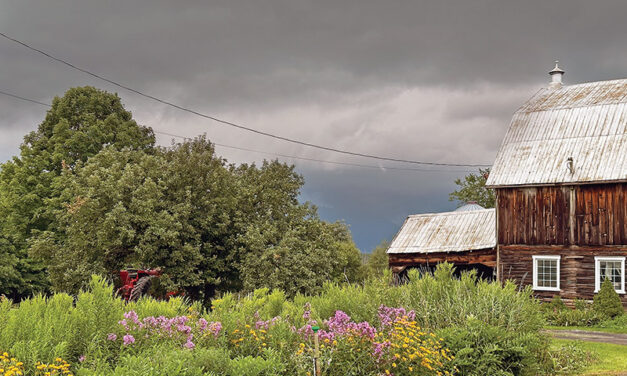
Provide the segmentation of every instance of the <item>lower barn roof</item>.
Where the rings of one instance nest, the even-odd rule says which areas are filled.
[[[427,214],[410,215],[405,221],[403,225],[393,240],[387,251],[388,254],[411,253],[458,252],[494,248],[496,244],[496,222],[495,209],[480,209],[482,210],[448,212]]]

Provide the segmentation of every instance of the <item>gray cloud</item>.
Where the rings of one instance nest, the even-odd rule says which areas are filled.
[[[567,83],[624,77],[627,66],[623,20],[627,5],[624,1],[512,1],[486,0],[464,1],[315,1],[311,0],[233,1],[97,1],[62,0],[53,2],[0,0],[0,29],[6,33],[98,73],[150,93],[225,119],[290,137],[351,150],[418,160],[491,163],[513,111],[549,79],[546,73],[556,57],[563,61]],[[295,161],[308,181],[302,197],[318,203],[326,219],[347,219],[361,248],[369,249],[394,232],[407,213],[452,209],[447,197],[454,177],[463,173],[408,173],[350,168]],[[376,164],[378,162],[326,153],[235,131],[150,101],[103,83],[2,39],[0,43],[0,89],[46,102],[73,86],[90,84],[119,93],[138,121],[159,130],[186,135],[205,133],[215,142],[327,160]],[[17,153],[21,137],[43,120],[45,108],[3,97],[0,101],[0,160],[5,160]],[[261,160],[264,155],[221,148],[217,149],[233,162]],[[159,136],[159,143],[169,144],[169,137]]]

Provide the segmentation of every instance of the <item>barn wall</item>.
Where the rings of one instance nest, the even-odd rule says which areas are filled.
[[[589,300],[593,299],[595,284],[595,256],[627,256],[627,247],[573,247],[569,248],[561,246],[528,246],[517,245],[513,246],[499,246],[501,274],[503,280],[512,280],[520,286],[532,285],[533,273],[533,255],[561,255],[560,266],[560,292],[546,291],[534,291],[535,296],[541,298],[549,299],[558,294],[563,298],[568,299],[576,298]],[[627,294],[621,294],[621,298],[624,306],[627,307]]]
[[[538,245],[627,245],[627,183],[619,184],[604,184],[569,186],[555,186],[520,188],[505,188],[497,189],[498,197],[498,244],[503,245],[513,245],[517,244]],[[574,196],[571,200],[571,189],[574,189]],[[572,212],[573,218],[569,220]],[[573,227],[571,233],[571,222]]]
[[[410,253],[388,254],[390,267],[399,267],[401,266],[410,267],[426,265],[434,265],[443,262],[448,262],[457,265],[482,264],[491,267],[496,267],[496,251],[492,248],[488,249],[462,252],[443,252],[421,253]]]

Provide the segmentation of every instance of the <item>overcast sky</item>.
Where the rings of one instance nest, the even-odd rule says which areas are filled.
[[[56,1],[0,0],[0,31],[89,70],[148,93],[207,114],[291,138],[352,151],[407,159],[450,163],[491,164],[514,111],[537,90],[548,83],[553,61],[558,58],[566,71],[565,84],[627,77],[626,1],[502,1],[415,1],[334,0],[236,1]],[[360,249],[368,252],[382,240],[392,238],[408,214],[453,210],[456,204],[447,200],[455,178],[465,175],[464,168],[438,168],[445,171],[397,171],[384,166],[421,168],[341,155],[281,142],[236,130],[146,99],[95,79],[0,37],[0,90],[48,103],[71,87],[89,85],[118,93],[137,121],[158,131],[190,136],[205,133],[215,143],[322,160],[370,165],[381,168],[353,167],[279,158],[295,165],[307,180],[301,198],[317,204],[324,220],[346,220]],[[23,136],[43,121],[45,107],[0,95],[0,161],[17,154]],[[219,147],[217,152],[234,163],[260,161],[268,155]],[[171,137],[158,136],[159,144],[170,145]]]

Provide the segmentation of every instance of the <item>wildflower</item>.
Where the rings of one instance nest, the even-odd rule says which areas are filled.
[[[107,339],[110,341],[115,341],[117,339],[117,335],[113,333],[109,333],[111,334],[108,334]]]
[[[85,355],[81,355],[78,359],[81,363],[85,361],[86,358]]]
[[[132,335],[128,334],[123,337],[123,341],[124,345],[129,345],[135,342],[135,339]]]
[[[195,348],[195,345],[189,338],[183,346],[184,347],[188,349],[192,349]]]

